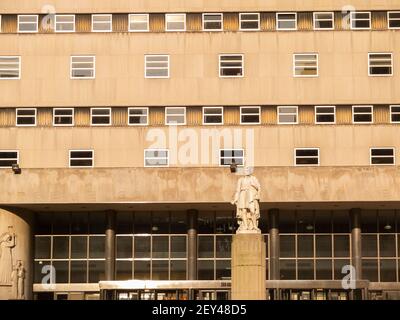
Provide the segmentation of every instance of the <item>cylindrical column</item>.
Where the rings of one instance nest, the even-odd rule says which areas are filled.
[[[280,253],[279,225],[279,209],[271,209],[268,211],[269,229],[269,245],[270,251],[269,256],[270,276],[270,280],[280,280],[280,267],[279,263]]]
[[[361,228],[361,209],[355,208],[350,210],[351,230],[351,234],[352,260],[352,264],[356,271],[355,280],[362,280],[362,259]]]
[[[198,211],[196,210],[192,209],[187,211],[187,221],[188,221],[187,225],[188,247],[188,280],[197,280],[197,231]]]
[[[116,217],[116,213],[113,211],[106,211],[106,220],[105,243],[105,280],[115,280],[115,249]]]

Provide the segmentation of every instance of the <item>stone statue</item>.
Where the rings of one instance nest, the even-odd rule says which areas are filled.
[[[18,260],[13,270],[12,276],[14,297],[19,300],[21,300],[25,299],[24,289],[25,273],[25,269],[21,260]]]
[[[262,233],[258,227],[258,221],[260,217],[260,210],[259,206],[260,194],[260,185],[258,179],[254,176],[253,176],[250,168],[244,168],[244,175],[238,180],[236,192],[233,199],[232,204],[236,205],[237,210],[236,213],[236,217],[238,221],[239,227],[236,233]]]
[[[0,235],[0,286],[4,285],[8,286],[12,285],[12,281],[11,277],[13,270],[13,265],[12,250],[16,244],[15,239],[16,237],[12,226],[8,226],[8,231]]]

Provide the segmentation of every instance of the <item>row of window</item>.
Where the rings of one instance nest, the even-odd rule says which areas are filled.
[[[302,53],[300,54],[293,54],[293,77],[318,77],[319,73],[319,55],[316,53]],[[70,79],[95,79],[96,75],[96,56],[70,56]],[[219,77],[223,78],[238,77],[244,77],[244,54],[221,54],[219,57]],[[393,53],[368,53],[368,76],[393,76]],[[145,78],[170,78],[170,55],[145,55]],[[21,56],[0,56],[0,80],[21,79]]]
[[[320,166],[320,152],[319,148],[294,148],[294,166]],[[144,149],[144,167],[169,167],[169,149]],[[94,167],[94,150],[69,150],[69,167],[86,168]],[[370,165],[395,165],[395,148],[391,147],[387,148],[370,148]],[[244,149],[219,149],[219,166],[229,166],[234,163],[239,166],[243,166],[245,162],[245,158]],[[11,168],[13,164],[19,164],[19,151],[15,150],[0,150],[0,168]]]
[[[56,32],[75,32],[75,14],[56,14],[50,22],[50,28]],[[360,11],[356,12],[349,12],[347,22],[352,30],[367,30],[371,29],[371,12],[367,11]],[[202,13],[202,31],[224,31],[224,13]],[[335,16],[334,12],[313,12],[313,30],[335,30]],[[298,30],[298,18],[296,12],[278,12],[275,18],[276,30]],[[187,30],[186,13],[176,13],[174,14],[165,14],[165,31],[182,32]],[[260,13],[239,13],[239,31],[259,31],[261,28]],[[91,32],[113,32],[112,14],[92,14],[91,19]],[[128,32],[149,32],[149,14],[144,14],[128,14]],[[39,15],[18,15],[18,33],[36,33],[39,29]],[[387,13],[387,29],[400,29],[400,11],[391,11]],[[46,18],[45,22],[49,23],[48,18]],[[1,24],[1,15],[0,17],[0,26]]]
[[[149,107],[132,107],[128,108],[127,120],[127,124],[133,126],[145,126],[149,125]],[[202,107],[202,121],[203,125],[224,125],[224,107]],[[75,108],[53,108],[53,126],[74,126],[75,120]],[[90,108],[90,124],[93,126],[112,126],[112,108]],[[362,105],[360,106],[352,106],[352,119],[354,124],[372,124],[374,120],[373,105]],[[298,106],[277,106],[277,124],[299,124],[299,113]],[[240,106],[240,124],[251,125],[257,125],[261,124],[261,106]],[[165,107],[165,113],[164,120],[165,125],[186,125],[186,107]],[[336,106],[315,106],[315,124],[336,124]],[[37,108],[16,108],[16,126],[37,126]],[[400,123],[400,105],[390,105],[390,115],[391,123]]]

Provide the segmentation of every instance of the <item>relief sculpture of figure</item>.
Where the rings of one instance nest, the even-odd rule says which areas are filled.
[[[25,269],[21,260],[18,260],[13,270],[12,276],[13,286],[13,294],[16,299],[21,300],[25,299],[24,285],[25,277]]]
[[[258,226],[258,221],[260,217],[260,210],[259,206],[260,194],[260,184],[257,178],[251,174],[251,168],[245,168],[244,173],[245,175],[238,180],[236,192],[233,199],[232,204],[236,205],[237,210],[236,213],[236,217],[238,221],[239,227],[236,233],[259,233],[261,232]]]
[[[12,281],[11,276],[13,271],[12,250],[15,246],[15,234],[12,226],[8,226],[8,231],[1,234],[0,237],[0,285],[12,285]]]

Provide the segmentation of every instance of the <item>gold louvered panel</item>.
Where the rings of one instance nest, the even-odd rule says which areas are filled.
[[[373,107],[374,117],[374,123],[381,124],[390,123],[390,111],[389,106],[385,105],[378,105],[380,106],[375,106]]]
[[[275,31],[276,29],[276,13],[268,12],[264,12],[260,14],[260,27],[261,31]]]
[[[54,31],[54,24],[55,16],[53,15],[45,15],[41,14],[43,15],[39,15],[39,23],[38,27],[39,33],[53,33]]]
[[[149,110],[149,124],[153,126],[160,126],[165,124],[165,112],[164,114],[165,109],[161,107],[150,107]]]
[[[4,127],[15,126],[16,110],[12,108],[0,108],[0,127]]]
[[[350,16],[349,12],[348,14],[340,12],[336,12],[334,13],[335,23],[335,30],[349,30],[350,28]]]
[[[150,32],[164,32],[165,30],[165,15],[163,14],[150,14],[149,19],[149,26]]]
[[[91,32],[91,15],[89,14],[78,14],[76,15],[75,16],[75,22],[76,32]]]
[[[312,124],[315,122],[314,107],[312,106],[299,106],[299,123],[302,124]]]
[[[371,24],[372,30],[386,30],[388,26],[387,16],[387,12],[375,11],[371,13]]]
[[[239,29],[239,17],[238,13],[224,13],[223,17],[224,31],[238,31]]]
[[[187,123],[188,126],[195,126],[202,125],[202,107],[187,107],[186,111]]]
[[[313,30],[313,13],[311,12],[299,12],[298,15],[298,30],[301,31],[308,31]]]
[[[74,113],[75,121],[75,125],[78,126],[90,126],[90,108],[85,108],[79,107],[81,108],[75,108],[75,115]]]
[[[37,122],[38,126],[46,126],[46,127],[54,125],[53,124],[53,112],[52,108],[37,108]]]
[[[16,33],[18,29],[17,22],[17,15],[2,15],[2,19],[1,20],[2,26],[1,31],[4,33]]]
[[[113,28],[113,32],[127,32],[128,30],[128,14],[113,14],[112,22]]]
[[[186,17],[187,31],[202,31],[202,14],[194,13],[189,13],[191,14],[187,14]]]
[[[261,107],[261,124],[277,124],[277,107],[275,106],[265,106]]]
[[[239,125],[240,123],[240,107],[224,107],[224,124],[227,125]]]
[[[128,113],[127,108],[121,107],[114,107],[116,108],[112,108],[112,122],[113,126],[126,126],[128,121]]]
[[[336,109],[336,123],[339,124],[352,124],[352,106],[337,106]]]

